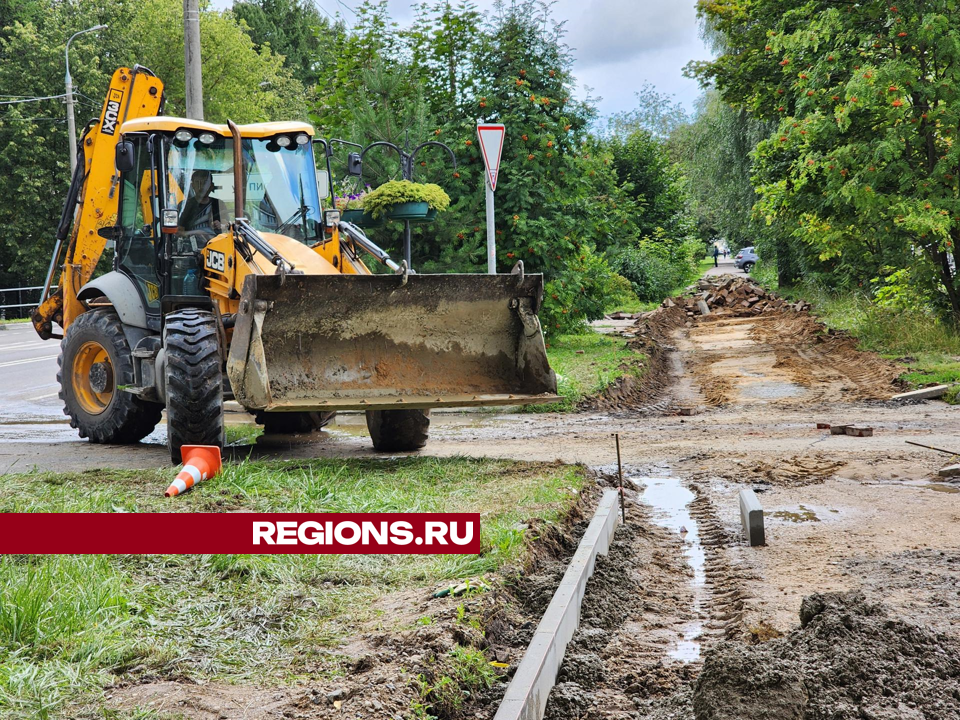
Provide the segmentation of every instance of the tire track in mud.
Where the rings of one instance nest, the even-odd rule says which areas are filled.
[[[699,671],[701,651],[721,641],[743,636],[743,598],[738,575],[726,555],[726,547],[737,540],[724,531],[712,503],[695,483],[686,483],[675,477],[650,477],[628,472],[637,490],[628,490],[627,523],[619,528],[608,556],[599,558],[595,574],[588,584],[583,603],[581,625],[570,644],[546,708],[547,720],[607,719],[633,717],[686,718],[690,717],[690,690]],[[679,497],[683,502],[684,513],[676,513]]]

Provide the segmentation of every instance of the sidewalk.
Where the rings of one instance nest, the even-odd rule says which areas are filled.
[[[734,266],[734,261],[732,257],[729,257],[725,259],[721,257],[719,260],[719,267],[711,267],[704,273],[704,277],[716,276],[732,274],[740,275],[744,274],[742,270],[738,269]]]

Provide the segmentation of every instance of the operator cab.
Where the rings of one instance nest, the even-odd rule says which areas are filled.
[[[142,295],[149,316],[159,317],[162,296],[203,296],[201,251],[211,239],[225,232],[238,215],[246,218],[259,232],[282,235],[308,245],[323,241],[322,213],[309,125],[297,122],[264,123],[240,126],[245,184],[243,212],[236,212],[234,186],[234,141],[228,126],[169,117],[148,117],[125,122],[121,129],[122,141],[118,148],[118,168],[122,171],[115,267],[133,278]]]

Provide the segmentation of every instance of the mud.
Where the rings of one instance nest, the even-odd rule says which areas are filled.
[[[891,616],[882,605],[870,603],[859,593],[813,595],[804,599],[800,609],[800,627],[786,636],[760,645],[723,643],[708,654],[694,690],[693,703],[696,720],[798,720],[862,718],[872,720],[960,718],[960,641]]]

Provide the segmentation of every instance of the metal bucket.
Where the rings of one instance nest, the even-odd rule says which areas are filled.
[[[279,276],[251,275],[245,281],[227,363],[228,376],[236,399],[250,410],[307,411],[521,405],[556,401],[556,376],[549,366],[537,313],[544,288],[541,275],[442,275],[287,275],[283,283]]]

